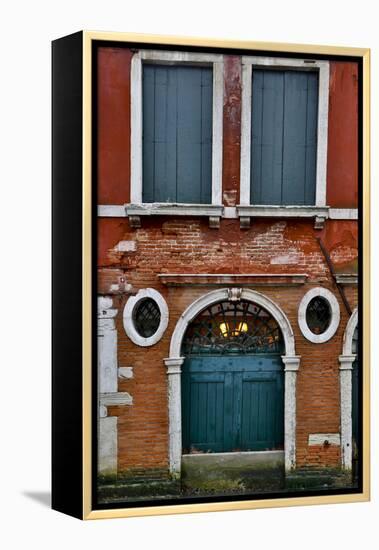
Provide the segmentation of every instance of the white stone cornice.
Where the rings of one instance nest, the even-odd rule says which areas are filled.
[[[268,216],[272,217],[283,216],[307,217],[318,216],[324,218],[343,220],[358,220],[358,209],[354,208],[350,209],[336,208],[329,207],[303,206],[253,205],[249,205],[249,196],[245,199],[241,189],[241,204],[236,207],[223,207],[221,216],[225,218],[237,218],[244,215],[248,217],[248,211],[243,208],[254,209],[251,214],[255,217],[261,217]],[[99,204],[97,208],[97,213],[99,217],[128,217],[127,209],[133,208],[133,205],[126,203],[124,204],[113,204],[111,205]],[[248,174],[242,178],[245,180],[250,178],[250,165],[241,157],[241,169]],[[169,213],[164,215],[178,214],[175,210],[170,209]]]
[[[143,216],[166,215],[189,216],[215,216],[219,217],[222,216],[223,210],[223,206],[220,204],[197,204],[163,203],[140,203],[136,204],[130,204],[126,206],[126,212],[128,216]]]
[[[329,211],[329,217],[330,219],[351,220],[357,220],[358,218],[358,209],[356,208],[330,208]]]
[[[99,398],[100,406],[108,406],[129,405],[133,405],[133,398],[129,393],[125,392],[110,392],[108,393],[101,393]]]
[[[352,274],[346,273],[348,274],[337,274],[335,275],[335,279],[338,284],[349,285],[357,285],[358,283],[358,275],[356,274]]]

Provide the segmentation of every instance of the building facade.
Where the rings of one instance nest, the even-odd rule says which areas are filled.
[[[97,48],[96,67],[98,250],[98,385],[99,391],[98,474],[135,479],[181,479],[199,465],[240,460],[246,470],[280,464],[287,477],[303,470],[333,470],[350,473],[359,455],[359,367],[357,359],[358,293],[358,63],[347,61],[225,54],[198,50],[137,49],[105,46]]]

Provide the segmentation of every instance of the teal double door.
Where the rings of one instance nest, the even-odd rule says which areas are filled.
[[[282,449],[284,441],[284,377],[282,361],[280,355],[231,355],[186,357],[182,373],[182,421],[183,453],[202,452],[260,451],[265,450]]]

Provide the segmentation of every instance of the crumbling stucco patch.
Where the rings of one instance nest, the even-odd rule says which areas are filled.
[[[116,252],[135,252],[137,249],[137,245],[136,241],[130,240],[121,240],[114,246],[112,250]]]

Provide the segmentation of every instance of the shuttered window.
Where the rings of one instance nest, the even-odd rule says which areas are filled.
[[[252,75],[251,164],[251,203],[266,205],[315,205],[316,177],[318,96],[318,72],[286,70],[259,70],[253,69]]]
[[[213,72],[212,67],[155,65],[143,64],[143,202],[149,203],[154,202],[210,204],[212,183],[212,103],[213,91],[212,78]]]

